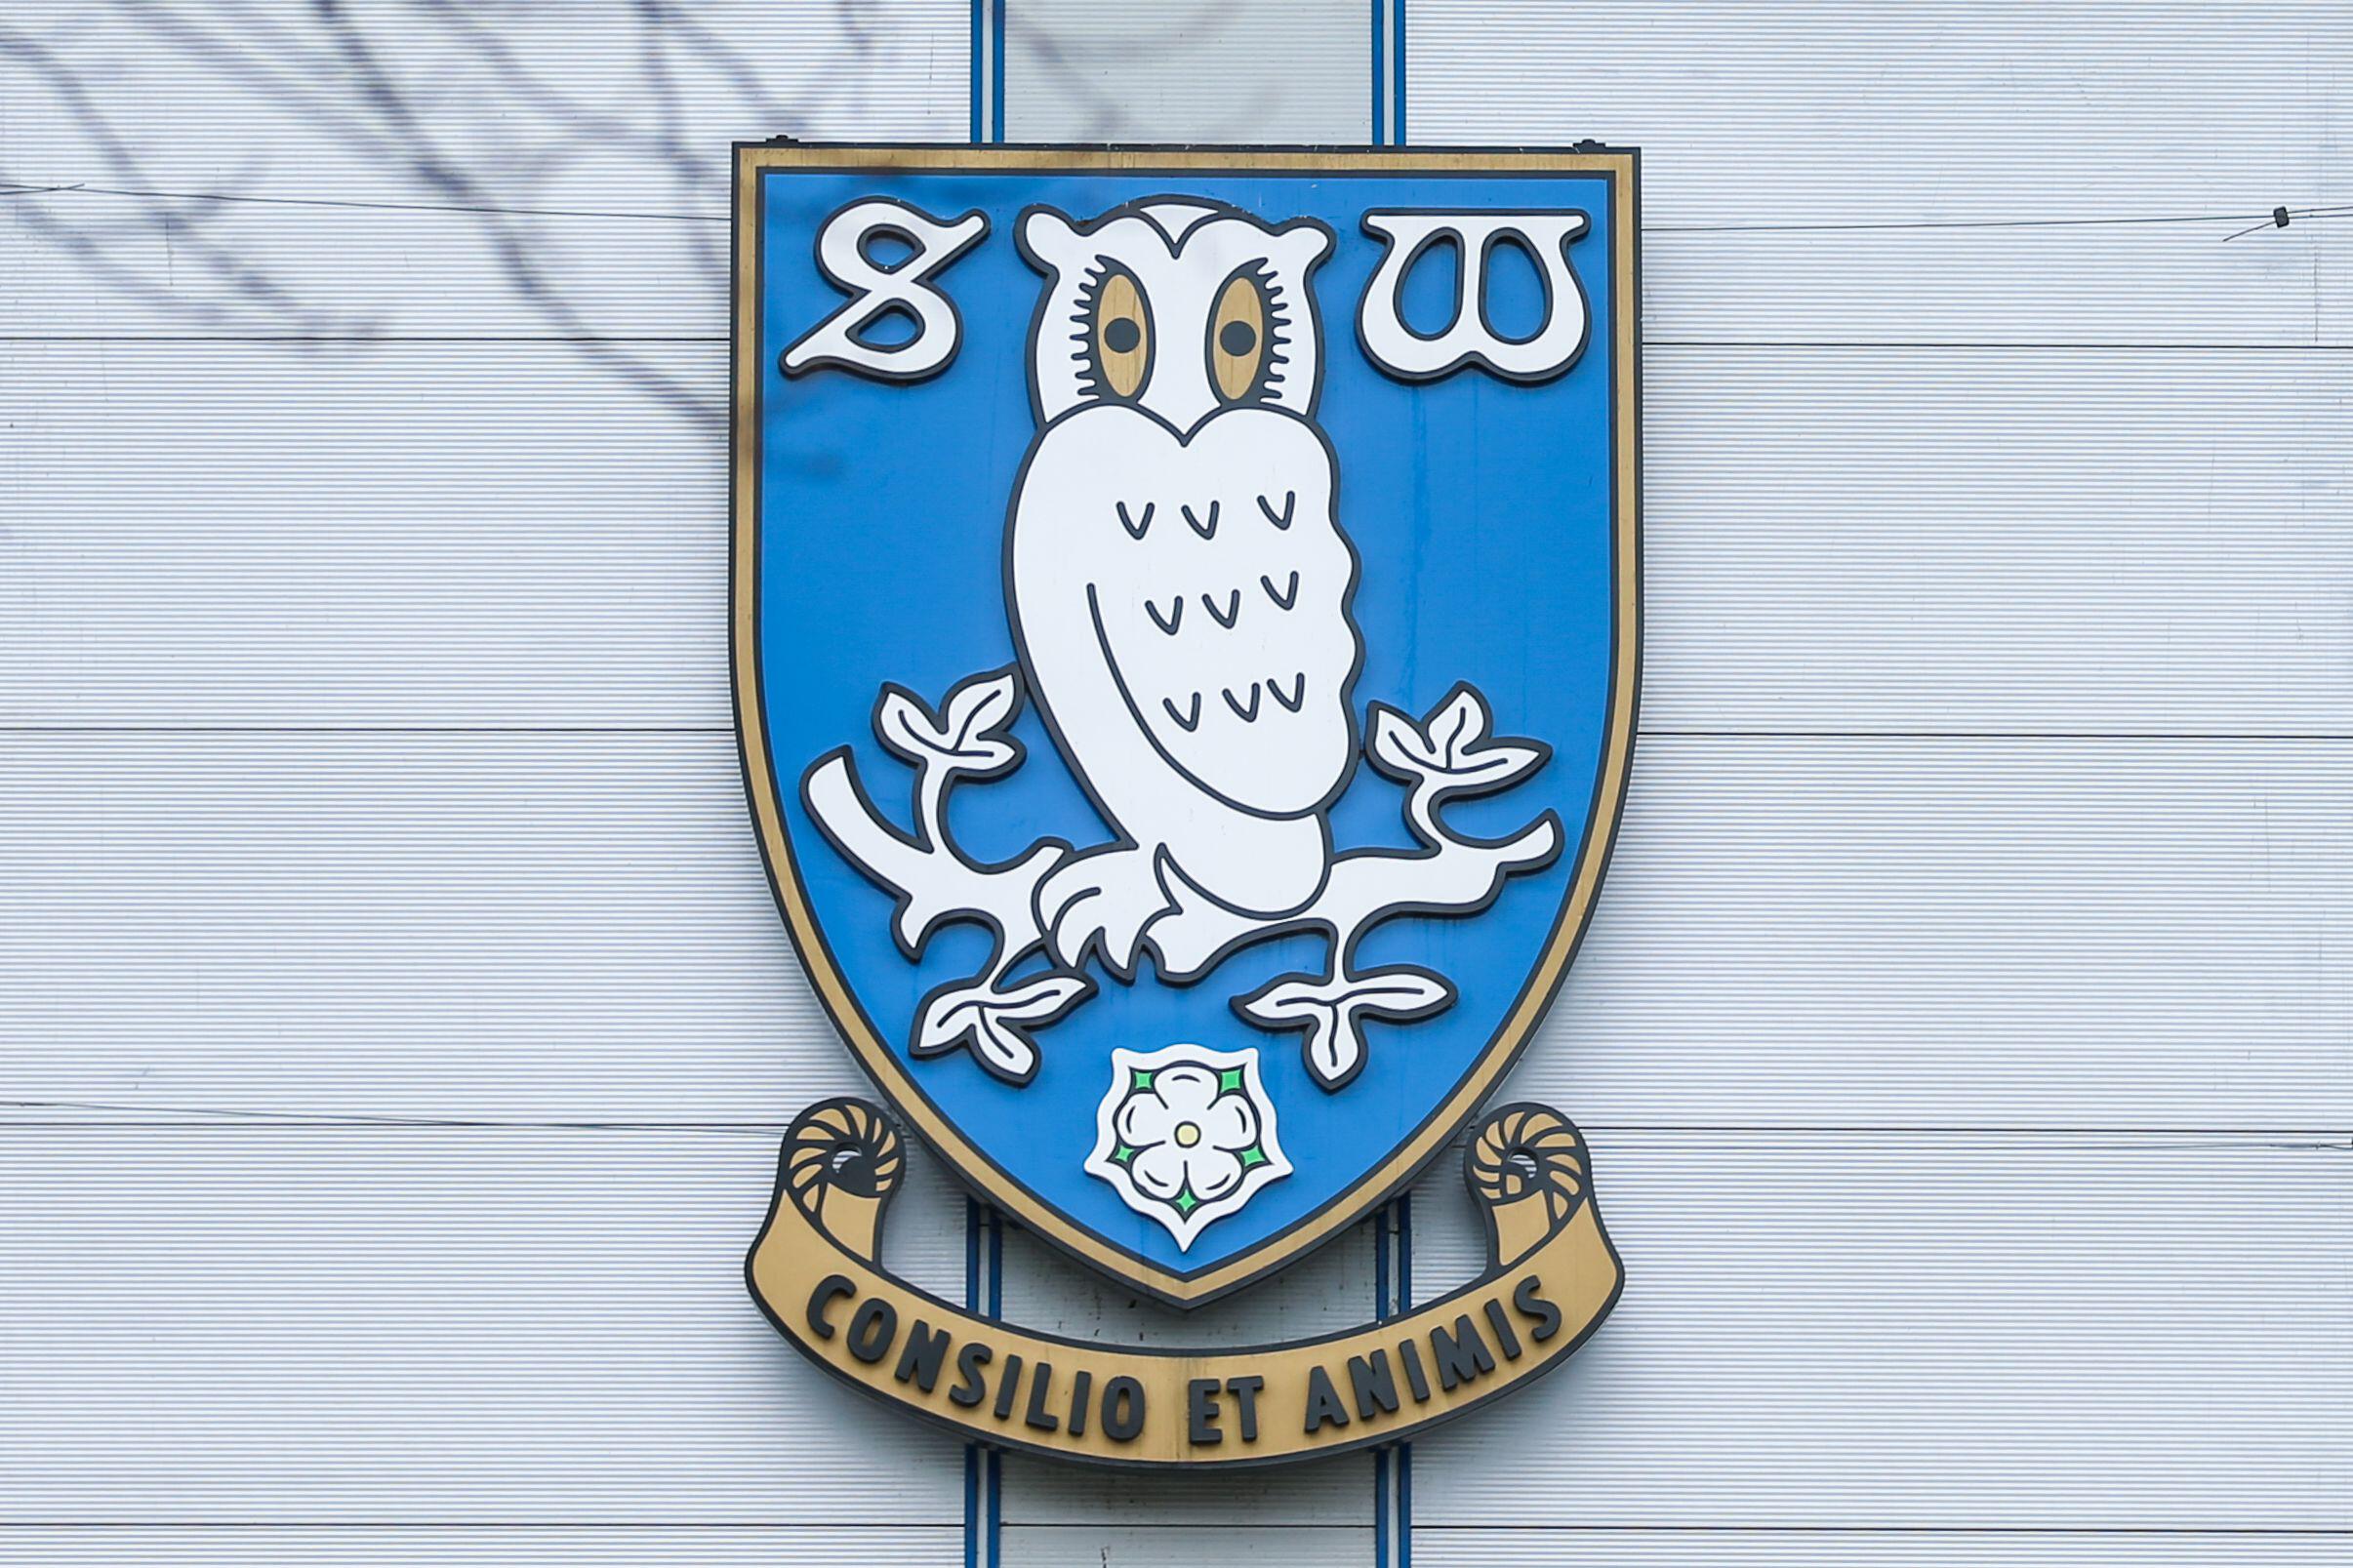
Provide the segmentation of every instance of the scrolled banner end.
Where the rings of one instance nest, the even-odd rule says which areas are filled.
[[[1403,1315],[1326,1337],[1251,1347],[1115,1347],[1035,1332],[974,1314],[894,1277],[879,1263],[883,1216],[904,1172],[904,1140],[878,1106],[847,1097],[812,1105],[787,1131],[769,1214],[747,1259],[747,1284],[763,1312],[787,1341],[836,1378],[974,1441],[1078,1462],[1159,1467],[1227,1467],[1268,1464],[1397,1442],[1518,1389],[1562,1362],[1597,1329],[1620,1292],[1623,1268],[1593,1202],[1589,1154],[1573,1123],[1545,1106],[1521,1103],[1490,1110],[1472,1126],[1463,1171],[1487,1231],[1488,1266],[1469,1284]]]

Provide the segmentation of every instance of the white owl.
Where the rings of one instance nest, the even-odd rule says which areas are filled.
[[[1116,973],[1131,975],[1148,925],[1177,903],[1208,899],[1252,916],[1279,917],[1304,907],[1323,885],[1331,859],[1325,811],[1348,782],[1358,750],[1352,693],[1362,651],[1350,607],[1358,561],[1335,517],[1336,461],[1314,416],[1320,379],[1320,331],[1309,276],[1332,245],[1330,230],[1309,220],[1272,227],[1236,209],[1186,198],[1150,198],[1078,225],[1052,209],[1031,208],[1018,225],[1021,251],[1048,278],[1032,330],[1032,394],[1039,426],[1015,490],[1005,547],[1008,612],[1028,687],[1068,762],[1121,842],[1067,862],[1040,885],[1036,913],[1059,961],[1075,967],[1091,947]]]

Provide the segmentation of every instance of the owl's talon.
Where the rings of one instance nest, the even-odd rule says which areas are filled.
[[[1154,921],[1175,909],[1155,869],[1155,848],[1117,848],[1073,858],[1040,881],[1035,909],[1055,960],[1074,972],[1081,967],[1090,949],[1100,955],[1106,966],[1123,980],[1133,973],[1145,931]]]

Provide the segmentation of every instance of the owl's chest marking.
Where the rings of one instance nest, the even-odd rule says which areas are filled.
[[[1012,610],[1034,690],[1074,768],[1129,830],[1143,836],[1156,817],[1184,812],[1187,785],[1232,810],[1277,820],[1317,813],[1347,779],[1356,752],[1350,695],[1361,649],[1348,607],[1357,562],[1334,515],[1334,467],[1320,436],[1303,419],[1272,410],[1239,410],[1211,419],[1187,439],[1136,410],[1104,407],[1075,413],[1041,435],[1024,476],[1008,547]]]

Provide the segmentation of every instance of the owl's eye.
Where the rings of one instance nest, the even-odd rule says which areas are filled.
[[[1149,310],[1141,290],[1133,275],[1114,265],[1103,274],[1092,295],[1086,333],[1093,368],[1102,387],[1119,399],[1132,399],[1139,393],[1148,376],[1153,345]]]
[[[1270,338],[1280,323],[1266,283],[1256,267],[1235,273],[1219,291],[1211,315],[1206,345],[1211,380],[1223,401],[1230,404],[1250,399],[1263,390],[1279,356],[1272,351]]]

